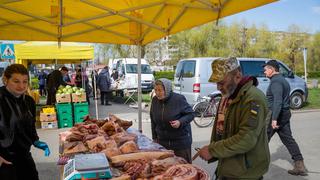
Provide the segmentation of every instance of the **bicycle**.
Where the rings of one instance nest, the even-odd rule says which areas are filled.
[[[193,107],[195,114],[194,122],[198,127],[203,128],[211,126],[213,124],[216,114],[219,102],[221,98],[219,95],[210,95],[208,96],[200,97],[198,101]]]

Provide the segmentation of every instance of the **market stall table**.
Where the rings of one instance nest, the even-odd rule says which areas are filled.
[[[100,164],[102,168],[103,173],[111,171],[112,177],[121,179],[121,180],[142,178],[149,179],[152,177],[155,179],[160,179],[174,177],[183,180],[208,180],[210,175],[201,168],[187,163],[183,158],[177,157],[174,155],[173,151],[167,150],[159,144],[155,143],[149,138],[135,129],[130,127],[133,123],[130,121],[122,120],[113,115],[110,115],[109,120],[93,120],[86,118],[85,122],[77,125],[69,130],[59,134],[60,147],[59,151],[61,155],[58,164],[62,165],[60,175],[62,180],[64,176],[63,171],[64,168],[66,176],[74,172],[75,160],[81,154],[85,156],[89,154],[96,156],[103,153],[109,160],[104,166]],[[99,175],[100,169],[99,173],[96,167],[94,170],[89,162],[86,165],[86,169],[93,169],[96,174]],[[85,174],[89,176],[88,172],[80,171],[73,174]],[[63,166],[67,163],[69,168]],[[103,177],[104,173],[99,178]]]

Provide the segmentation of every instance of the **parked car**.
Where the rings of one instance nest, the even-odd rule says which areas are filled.
[[[212,73],[211,66],[212,61],[218,58],[192,58],[188,59],[180,60],[177,65],[175,72],[174,79],[174,92],[181,94],[185,96],[189,104],[194,105],[199,99],[199,98],[210,94],[216,92],[217,96],[220,95],[220,91],[218,91],[215,83],[209,83],[208,80]]]
[[[182,94],[186,97],[188,103],[192,105],[196,103],[200,97],[205,96],[211,94],[215,94],[216,96],[220,96],[220,92],[218,91],[215,83],[209,83],[208,81],[210,76],[212,72],[211,67],[211,62],[218,58],[214,57],[212,58],[195,58],[180,60],[178,64],[175,72],[174,83],[174,92]],[[280,67],[280,72],[286,79],[289,82],[291,90],[290,95],[290,107],[293,109],[300,109],[307,100],[308,94],[308,90],[305,81],[301,78],[297,76],[282,62],[278,60]],[[262,65],[271,59],[265,58],[237,58],[242,69],[242,73],[246,76],[254,76],[257,78],[259,83],[258,88],[266,93],[270,80],[265,77],[263,67]]]

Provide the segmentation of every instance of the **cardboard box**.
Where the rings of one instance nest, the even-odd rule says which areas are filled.
[[[76,93],[72,93],[72,102],[86,102],[86,93],[81,93],[83,94],[77,95]]]
[[[43,122],[48,122],[57,121],[57,118],[56,113],[42,113],[41,111],[40,116],[40,121]]]
[[[58,128],[58,126],[57,121],[54,121],[50,122],[41,122],[41,128],[44,129],[54,129]]]
[[[56,98],[56,102],[59,103],[70,103],[71,101],[71,95],[70,94],[58,95],[57,93]]]

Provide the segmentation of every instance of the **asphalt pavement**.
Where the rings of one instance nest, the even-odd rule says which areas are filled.
[[[310,111],[297,111],[292,114],[291,125],[294,137],[299,145],[305,160],[305,164],[310,172],[308,176],[304,177],[300,176],[293,176],[288,174],[287,170],[293,168],[291,158],[287,150],[276,134],[274,136],[270,142],[271,163],[268,172],[265,174],[264,179],[271,180],[298,180],[302,179],[315,180],[320,180],[320,129],[320,110],[314,110]],[[43,130],[38,128],[38,134],[41,140],[47,142],[51,150],[51,155],[48,157],[44,157],[44,153],[40,150],[32,148],[32,153],[38,169],[40,178],[42,180],[58,180],[59,178],[60,167],[56,166],[59,155],[58,151],[59,147],[58,142],[58,133],[68,129]],[[138,110],[132,106],[131,107],[127,104],[119,104],[115,103],[111,106],[103,106],[98,103],[99,119],[107,117],[109,113],[113,113],[122,118],[133,121],[133,127],[138,129]],[[192,122],[193,143],[193,147],[201,147],[209,143],[212,127],[204,128],[199,128]],[[148,110],[148,106],[144,104],[144,109],[142,115],[142,122],[143,133],[151,138],[151,127]],[[213,176],[216,163],[209,164],[199,158],[194,161],[194,163],[206,169]],[[90,115],[95,118],[96,110],[95,105],[91,101],[90,110]]]

